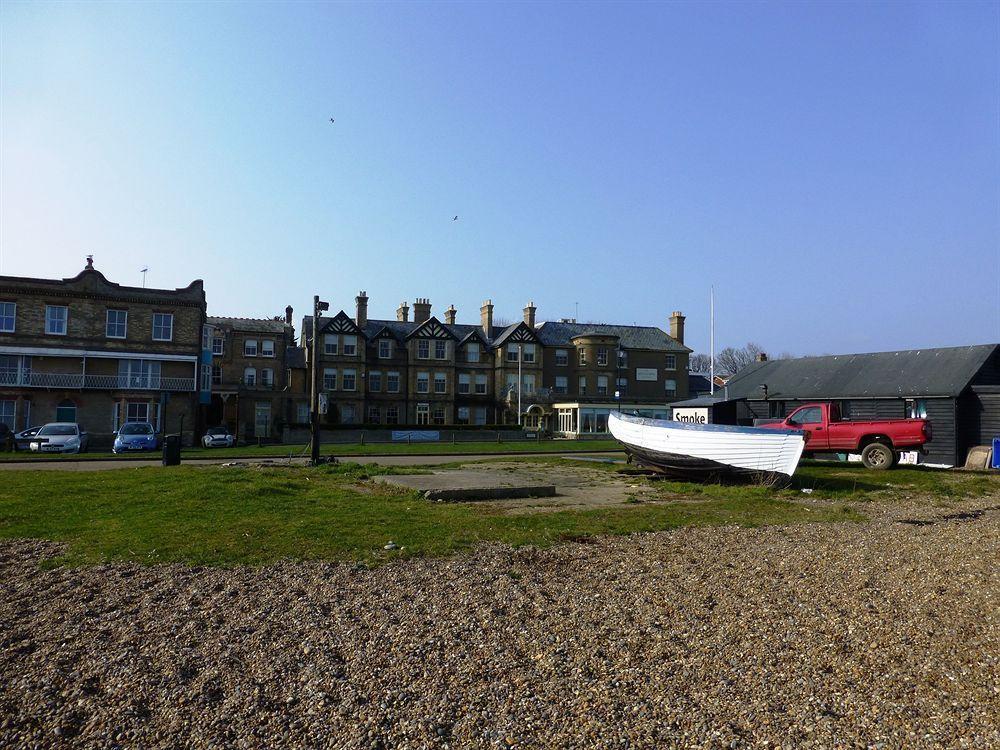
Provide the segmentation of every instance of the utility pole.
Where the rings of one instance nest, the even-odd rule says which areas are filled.
[[[318,464],[320,455],[319,426],[319,363],[320,313],[325,310],[329,310],[329,303],[321,301],[317,294],[314,298],[314,310],[312,330],[311,375],[311,459],[312,466]]]
[[[715,321],[714,310],[714,284],[710,288],[710,395],[714,396],[714,386],[715,388],[714,377],[715,368],[714,355],[715,351],[714,346]]]

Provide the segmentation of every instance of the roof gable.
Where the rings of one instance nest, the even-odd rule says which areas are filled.
[[[511,325],[498,336],[494,342],[494,347],[500,346],[506,343],[541,343],[541,341],[534,331],[523,321],[519,323]]]
[[[341,310],[337,315],[321,323],[321,333],[342,333],[365,336],[364,334],[358,327],[351,317]]]
[[[456,336],[442,324],[433,316],[409,333],[406,338],[419,338],[450,339],[455,340]]]
[[[482,329],[477,327],[469,332],[458,341],[458,346],[464,346],[471,342],[476,341],[484,346],[489,346],[489,344]]]

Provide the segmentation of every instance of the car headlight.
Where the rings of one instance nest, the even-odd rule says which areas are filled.
[[[77,437],[73,437],[68,440],[64,445],[67,447],[78,447],[80,444],[80,439]]]

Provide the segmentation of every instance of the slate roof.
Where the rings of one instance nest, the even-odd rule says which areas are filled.
[[[408,335],[424,324],[411,321],[369,319],[362,331],[366,338],[372,339],[380,333],[384,328],[389,330],[397,341],[403,342]],[[477,333],[483,340],[488,342],[484,332],[480,326],[468,324],[459,324],[449,325],[443,322],[439,321],[442,327],[448,330],[461,342],[468,337]],[[312,329],[312,316],[307,316],[302,318],[302,340],[304,341],[311,337]],[[330,320],[333,318],[324,316],[323,320]]]
[[[618,336],[621,345],[627,348],[669,352],[689,352],[693,350],[678,342],[663,330],[652,326],[634,326],[586,323],[587,324],[546,321],[538,325],[536,333],[545,346],[570,346],[572,338],[588,333],[606,336]]]
[[[305,347],[298,346],[296,347],[286,347],[285,352],[285,367],[293,369],[303,369],[307,367],[306,351]]]
[[[279,334],[285,332],[285,324],[284,319],[279,320],[265,319],[208,316],[205,320],[207,324],[221,327],[225,326],[240,331],[260,333],[272,333]]]
[[[805,399],[887,397],[958,396],[970,382],[1000,344],[813,357],[752,363],[728,381],[723,392],[728,400],[761,398],[760,384],[767,384],[769,399]]]
[[[688,373],[688,392],[691,394],[711,394],[712,388],[710,377],[704,374],[692,373]]]

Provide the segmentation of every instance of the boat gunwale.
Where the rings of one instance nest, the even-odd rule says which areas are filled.
[[[706,424],[693,423],[634,416],[618,412],[611,412],[608,418],[614,417],[623,422],[643,426],[698,431],[734,433],[765,436],[793,435],[805,438],[807,434],[805,430],[800,430],[785,428],[775,428],[753,427],[736,425]]]

